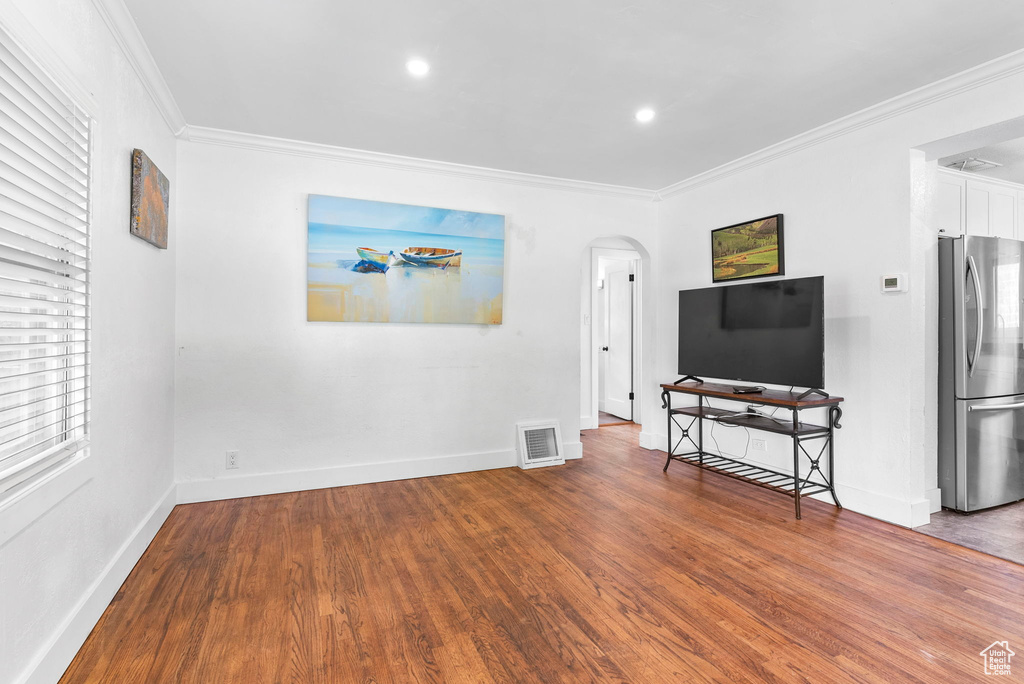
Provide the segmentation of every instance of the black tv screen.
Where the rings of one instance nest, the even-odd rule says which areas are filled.
[[[682,375],[824,389],[824,343],[823,276],[679,291],[678,372]]]

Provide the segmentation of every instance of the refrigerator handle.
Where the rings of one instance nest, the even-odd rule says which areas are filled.
[[[968,407],[968,412],[981,411],[1006,410],[1024,408],[1024,402],[1020,403],[1005,404],[991,405],[972,405]]]
[[[971,274],[975,285],[977,320],[977,334],[975,343],[974,356],[967,359],[968,367],[968,377],[973,377],[978,357],[981,352],[983,333],[983,305],[981,285],[975,262],[972,255],[967,255],[967,269]]]

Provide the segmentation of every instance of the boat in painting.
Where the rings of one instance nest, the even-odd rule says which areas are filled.
[[[394,262],[395,256],[393,250],[386,254],[370,248],[358,247],[356,251],[361,260],[367,264],[372,266],[385,273]]]
[[[445,269],[449,267],[461,267],[462,251],[442,248],[422,247],[409,247],[401,252],[398,256],[406,262],[413,265],[434,267]]]

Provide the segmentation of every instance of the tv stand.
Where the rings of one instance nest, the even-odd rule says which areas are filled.
[[[834,433],[840,426],[842,397],[830,396],[819,390],[809,390],[803,393],[767,389],[756,395],[735,392],[733,386],[699,382],[679,382],[661,385],[663,406],[668,412],[668,456],[663,471],[675,460],[788,495],[794,499],[795,517],[801,519],[801,497],[828,492],[837,507],[842,508],[835,490],[834,467]],[[705,420],[790,436],[793,444],[793,471],[788,473],[706,451],[704,447],[703,426]],[[705,400],[711,398],[786,409],[791,412],[791,420],[783,420],[754,411],[737,411],[711,407]],[[817,408],[828,409],[827,426],[799,422],[799,411]],[[696,395],[697,406],[672,407],[672,394]],[[805,476],[800,475],[801,454],[810,461],[810,467]],[[697,450],[677,453],[686,438]],[[815,440],[821,440],[814,445],[820,450],[814,455],[806,450],[804,445]],[[673,423],[681,433],[678,440],[673,444]],[[677,419],[684,416],[691,421],[684,427]],[[696,428],[697,440],[690,435]],[[827,455],[827,462],[823,465],[820,460]],[[812,394],[823,394],[821,398],[811,397]]]
[[[815,388],[810,388],[798,395],[797,399],[803,399],[807,397],[812,395],[817,394],[827,399],[831,396],[822,390]]]
[[[682,384],[686,381],[691,379],[697,384],[703,384],[703,380],[695,376],[691,375],[687,375],[674,382],[673,384],[678,385]]]

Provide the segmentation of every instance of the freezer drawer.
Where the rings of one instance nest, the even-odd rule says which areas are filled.
[[[958,400],[956,413],[955,508],[964,511],[974,511],[1024,499],[1024,395],[1006,397],[968,400]]]

